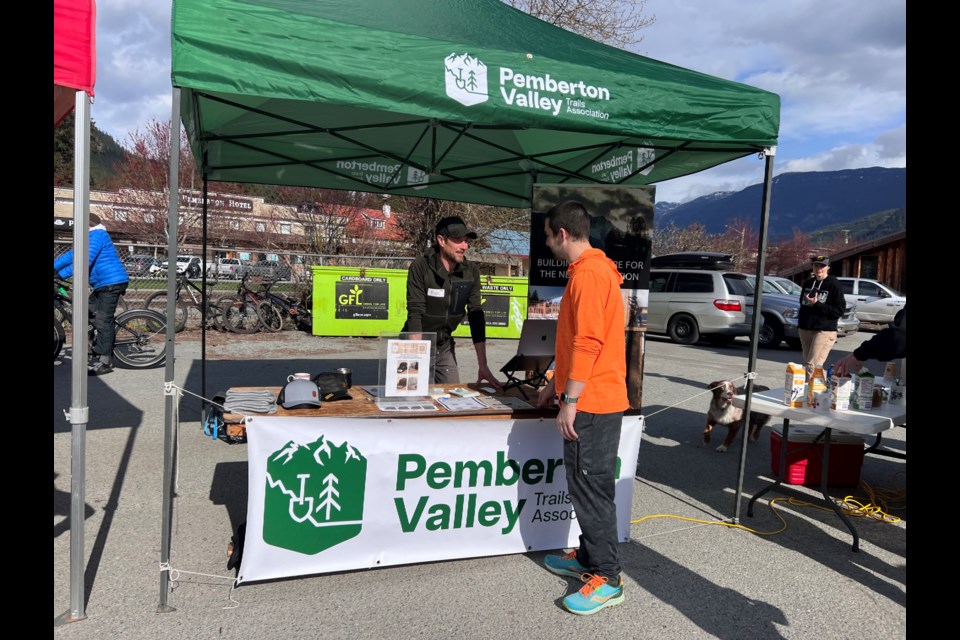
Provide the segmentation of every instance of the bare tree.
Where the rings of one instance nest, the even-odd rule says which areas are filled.
[[[140,238],[168,241],[167,213],[170,193],[169,175],[171,126],[169,122],[151,121],[143,128],[129,134],[127,158],[117,165],[110,186],[123,194],[126,220],[117,219],[117,231]],[[180,219],[177,242],[183,244],[189,237],[199,237],[202,207],[181,200],[179,209]],[[186,134],[182,132],[180,141],[179,180],[182,194],[184,190],[196,186],[197,177]]]
[[[423,253],[433,243],[435,228],[440,219],[449,215],[460,215],[464,205],[457,202],[426,198],[408,197],[404,196],[391,198],[391,206],[397,217],[397,224],[400,237],[397,239],[410,248],[414,256]]]
[[[652,14],[648,17],[643,14],[647,0],[502,0],[509,5],[544,21],[591,39],[625,49],[642,41],[643,36],[639,35],[639,31],[655,23],[657,17]]]
[[[790,238],[777,243],[768,250],[768,255],[766,264],[768,273],[772,274],[808,261],[812,251],[810,243],[809,236],[795,227]]]
[[[670,253],[683,252],[708,251],[713,249],[715,245],[715,237],[707,233],[704,225],[697,223],[692,224],[684,228],[679,228],[673,222],[664,227],[655,227],[653,231],[653,256],[665,255]]]
[[[734,255],[733,261],[736,270],[750,272],[751,267],[755,267],[756,261],[756,249],[759,243],[759,236],[749,219],[737,217],[727,223],[723,232],[716,237],[716,244],[713,250]]]

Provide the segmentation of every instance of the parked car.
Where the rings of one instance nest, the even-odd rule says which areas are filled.
[[[259,276],[271,280],[289,280],[291,276],[291,269],[286,263],[281,261],[259,260],[259,261],[243,266],[238,270],[240,279],[246,274],[253,276]]]
[[[776,348],[783,340],[792,348],[801,348],[798,325],[799,307],[799,289],[795,295],[784,293],[784,288],[780,288],[771,276],[765,276],[761,301],[761,311],[763,322],[759,332],[759,346],[766,348]],[[837,337],[844,337],[859,331],[859,320],[855,317],[856,306],[847,302],[844,315],[838,322]],[[748,274],[747,278],[751,286],[755,286],[756,277]]]
[[[188,277],[192,278],[199,277],[202,269],[201,265],[201,261],[199,257],[185,255],[181,255],[176,257],[176,270],[178,274],[186,273]],[[165,274],[169,267],[169,261],[165,260],[160,265],[160,271]]]
[[[799,297],[802,292],[802,286],[799,284],[787,278],[776,276],[765,276],[765,280],[769,282],[779,289],[785,294]]]
[[[767,348],[776,348],[784,339],[792,347],[797,349],[800,345],[798,323],[800,305],[799,296],[789,295],[764,276],[761,303],[761,311],[763,322],[759,332],[758,341],[760,347]],[[755,286],[756,276],[747,274],[746,278],[752,290]]]
[[[837,277],[843,291],[847,302],[855,304],[857,318],[862,322],[885,324],[891,323],[896,313],[906,305],[906,297],[894,289],[875,280],[871,279],[848,277]]]
[[[737,336],[750,336],[753,308],[752,290],[743,273],[707,269],[671,268],[651,268],[647,321],[647,332],[668,335],[672,341],[681,344],[695,344],[701,337],[718,344],[731,343]]]
[[[242,270],[245,265],[240,259],[234,258],[222,258],[208,268],[208,276],[223,278],[235,278],[239,279],[242,275]]]
[[[130,277],[141,277],[153,274],[160,270],[158,261],[152,256],[144,254],[134,254],[123,259],[123,263]]]
[[[860,327],[860,321],[857,317],[857,305],[847,302],[844,315],[838,321],[838,337],[844,337],[856,333]]]

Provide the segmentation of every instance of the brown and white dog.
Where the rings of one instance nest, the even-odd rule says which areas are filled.
[[[725,452],[733,442],[743,422],[743,409],[735,406],[732,401],[734,396],[745,392],[744,387],[735,387],[731,381],[716,381],[709,384],[708,388],[712,390],[712,398],[708,408],[706,426],[703,432],[702,440],[704,445],[710,444],[712,428],[716,425],[726,425],[729,429],[723,443],[715,449],[719,452]],[[757,441],[761,430],[770,420],[769,415],[751,411],[749,435],[752,441]],[[769,387],[754,384],[753,391],[768,391]]]

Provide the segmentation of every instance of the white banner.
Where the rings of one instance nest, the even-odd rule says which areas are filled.
[[[238,582],[450,559],[508,554],[577,546],[579,531],[567,488],[560,435],[553,420],[382,419],[257,417],[247,424],[249,465],[247,526]],[[628,541],[635,471],[643,424],[643,416],[624,417],[619,451],[616,499],[619,538]]]

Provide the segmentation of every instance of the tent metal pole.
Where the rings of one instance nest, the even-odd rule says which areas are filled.
[[[174,463],[176,453],[175,422],[177,395],[175,388],[175,313],[177,273],[176,268],[177,244],[179,220],[179,173],[181,120],[180,115],[180,89],[174,86],[172,94],[172,109],[170,131],[169,195],[168,208],[168,261],[167,278],[166,339],[164,427],[163,484],[160,562],[162,569],[160,573],[160,600],[157,613],[171,612],[176,609],[167,604],[168,597],[173,507]]]
[[[202,189],[202,237],[201,294],[201,398],[207,398],[206,387],[206,341],[208,298],[209,293],[207,287],[207,261],[208,239],[208,196],[209,182],[207,172],[204,172],[202,178],[203,182]],[[203,401],[201,411],[201,424],[204,424],[209,406]]]
[[[85,478],[85,451],[86,429],[89,417],[87,375],[89,293],[89,207],[90,99],[86,91],[76,91],[75,103],[74,170],[74,218],[72,322],[73,321],[71,407],[67,416],[71,424],[71,485],[70,530],[70,610],[54,619],[54,626],[86,619],[84,582]]]
[[[765,270],[766,253],[773,166],[776,147],[768,147],[762,152],[765,159],[758,251],[754,297],[754,308],[748,364],[748,377],[746,382],[743,424],[749,425],[754,376],[758,350],[761,315],[762,287]],[[742,430],[740,456],[734,510],[733,523],[738,525],[741,505],[749,429],[745,427]]]

